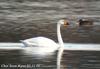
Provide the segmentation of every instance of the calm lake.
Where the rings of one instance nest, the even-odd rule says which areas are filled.
[[[38,36],[44,36],[52,39],[57,42],[56,29],[56,22],[61,19],[64,18],[65,18],[69,21],[70,25],[66,28],[62,26],[61,30],[64,43],[74,43],[78,44],[79,42],[81,44],[85,43],[85,44],[89,43],[96,44],[100,44],[100,0],[0,0],[0,42],[19,42],[19,40],[30,38]],[[10,49],[12,50],[2,49],[1,46],[3,45],[0,45],[0,69],[56,69],[56,64],[57,52],[46,54],[45,55],[37,53],[33,53],[29,51],[17,49]],[[60,69],[100,69],[100,51],[90,51],[68,50],[64,50],[63,56],[61,64],[62,68]],[[81,18],[85,18],[90,19],[95,23],[91,26],[85,27],[81,27],[76,25],[77,21]]]
[[[8,49],[5,47],[4,49],[4,46],[2,50],[1,48],[3,47],[0,47],[0,65],[1,69],[58,69],[56,68],[57,66],[56,64],[57,60],[57,51],[55,52],[48,53],[50,52],[48,52],[42,53],[40,50],[38,54],[36,51],[35,49],[34,51],[34,46],[32,50],[32,48],[18,49]],[[61,61],[61,69],[99,69],[100,67],[100,51],[89,51],[81,50],[83,51],[79,50],[81,51],[77,50],[64,50],[63,57]],[[10,48],[12,48],[11,46]]]

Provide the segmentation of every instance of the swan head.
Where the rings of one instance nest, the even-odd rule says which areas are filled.
[[[70,24],[69,23],[67,20],[63,19],[61,20],[60,21],[59,19],[58,24],[66,26]]]

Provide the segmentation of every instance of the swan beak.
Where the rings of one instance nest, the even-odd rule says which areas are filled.
[[[69,22],[66,20],[64,20],[64,25],[65,27],[69,25]]]

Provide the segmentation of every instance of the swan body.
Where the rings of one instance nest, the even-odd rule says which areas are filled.
[[[63,41],[61,35],[60,29],[61,25],[62,25],[66,26],[70,24],[65,20],[59,20],[57,23],[57,34],[58,40],[58,44],[56,43],[52,40],[48,38],[44,37],[37,37],[24,40],[21,40],[21,41],[26,47],[35,46],[40,46],[38,50],[37,48],[38,51],[42,50],[44,52],[45,49],[47,53],[48,49],[50,51],[48,52],[53,52],[57,50],[58,48],[57,62],[57,69],[60,69],[61,65],[60,67],[61,63],[60,65],[62,54],[63,54],[64,46]],[[40,48],[41,47],[43,48]],[[45,47],[45,48],[44,49],[44,47]]]
[[[46,47],[50,49],[53,48],[51,49],[57,50],[60,46],[54,41],[48,38],[44,37],[36,37],[34,38],[30,38],[25,40],[21,40],[21,41],[25,46],[26,47],[30,47],[28,46],[35,47],[36,46],[45,48]]]
[[[57,35],[59,44],[58,42],[58,44],[54,41],[48,38],[44,37],[36,37],[23,40],[19,40],[24,44],[25,47],[37,47],[35,46],[40,47],[47,48],[52,51],[58,50],[60,47],[63,47],[63,42],[60,31],[60,28],[62,24],[65,26],[67,26],[69,23],[65,20],[59,20],[57,23]]]

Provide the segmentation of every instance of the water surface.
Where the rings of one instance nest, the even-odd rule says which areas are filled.
[[[9,69],[7,68],[14,69],[38,69],[36,68],[43,69],[56,69],[57,66],[56,65],[57,52],[46,54],[45,55],[41,54],[40,54],[29,52],[26,53],[26,51],[18,50],[0,50],[0,64],[2,69]],[[61,62],[61,66],[62,68],[60,69],[99,69],[100,67],[100,57],[99,53],[100,53],[99,51],[77,51],[65,50],[63,54],[63,57]],[[8,66],[8,67],[5,66],[9,65]]]
[[[0,42],[19,42],[19,40],[24,39],[30,38],[38,36],[44,36],[52,39],[57,42],[56,31],[56,23],[59,19],[64,18],[65,18],[70,22],[70,26],[69,26],[66,28],[62,27],[62,36],[65,43],[85,43],[100,44],[100,0],[12,0],[0,0]],[[56,62],[57,52],[47,54],[43,55],[35,53],[28,51],[17,49],[14,50],[0,49],[0,64],[1,69],[39,69],[56,69]],[[70,50],[65,50],[63,54],[62,63],[61,61],[62,69],[100,69],[100,58],[99,51],[88,51]],[[90,19],[94,21],[94,25],[93,26],[85,27],[80,27],[75,24],[81,18],[86,18]],[[15,66],[18,65],[23,65],[23,68],[20,67],[22,66],[17,67]],[[7,66],[8,64],[8,68]]]
[[[0,0],[0,41],[2,42],[6,41],[7,42],[17,42],[21,39],[25,39],[34,37],[39,36],[44,36],[52,39],[56,41],[57,43],[56,30],[56,22],[60,19],[65,18],[70,22],[70,26],[69,27],[65,28],[62,27],[62,34],[64,41],[64,42],[83,43],[100,43],[100,19],[99,21],[100,17],[100,1],[98,0],[79,0],[81,1],[77,0],[42,0],[12,0],[14,1],[8,0]],[[94,23],[94,25],[89,27],[80,27],[76,26],[77,21],[81,18],[86,18],[91,19]]]

